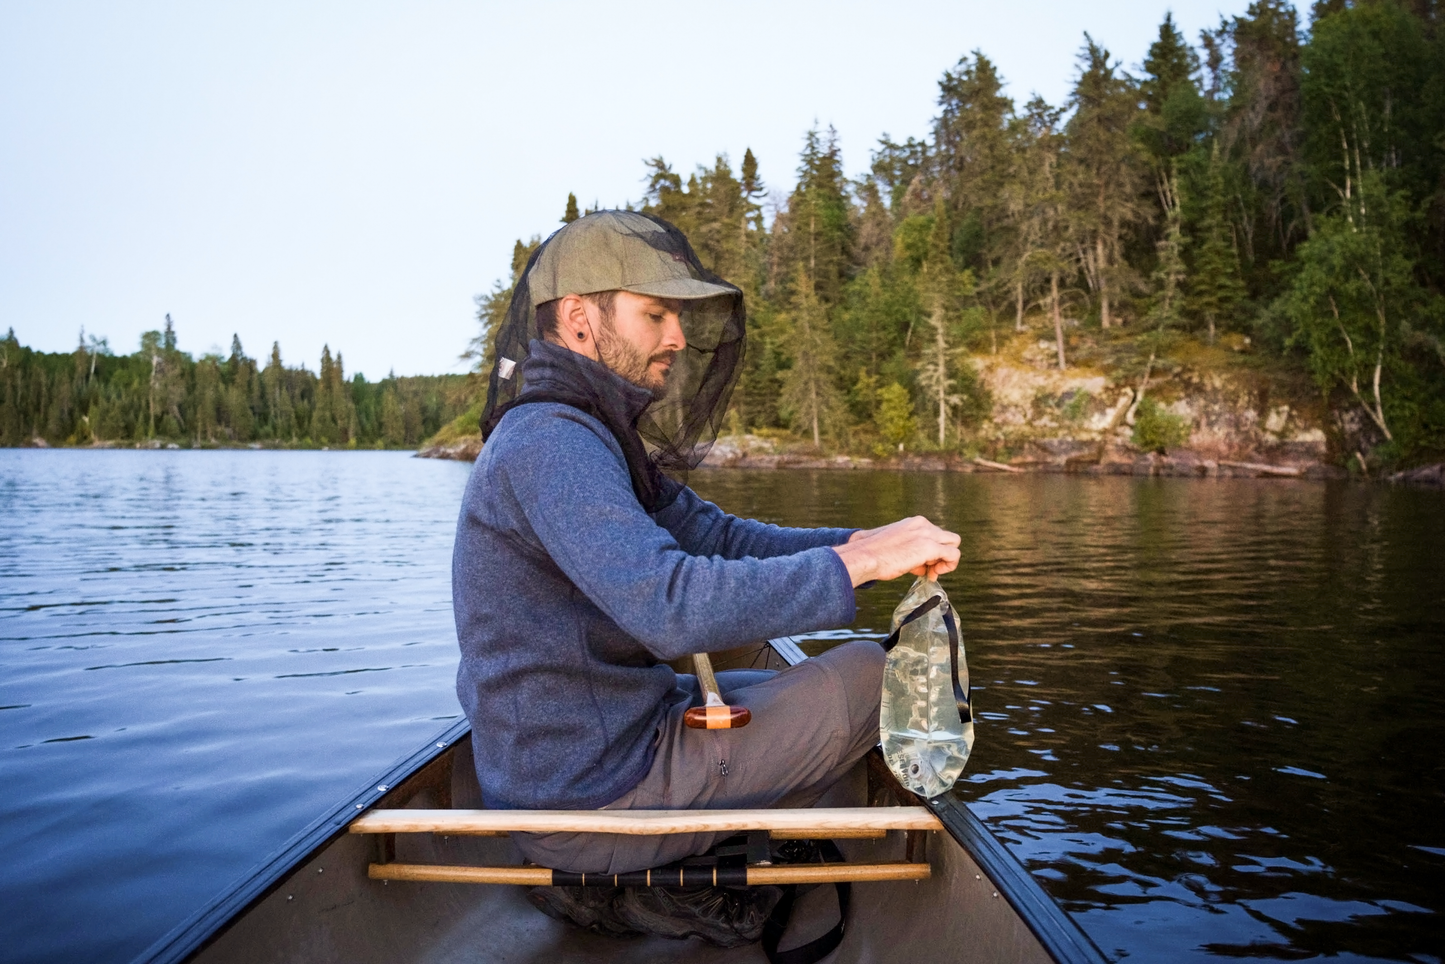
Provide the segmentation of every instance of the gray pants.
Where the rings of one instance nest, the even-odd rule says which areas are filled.
[[[752,713],[751,723],[736,730],[698,730],[685,727],[682,716],[689,705],[702,705],[695,677],[679,675],[679,686],[695,690],[693,703],[675,705],[661,726],[652,768],[637,786],[603,809],[711,809],[798,808],[811,806],[878,741],[879,709],[884,653],[873,641],[848,642],[782,671],[735,670],[718,673],[719,688],[729,703],[745,705]],[[709,849],[723,835],[706,833],[658,836],[556,833],[511,835],[526,858],[544,866],[573,872],[617,874],[660,866]]]

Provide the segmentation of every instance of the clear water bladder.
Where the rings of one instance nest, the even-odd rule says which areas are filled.
[[[919,578],[894,612],[892,627],[896,639],[888,653],[884,674],[880,718],[880,738],[886,763],[905,788],[930,798],[949,790],[963,770],[975,739],[969,699],[968,676],[961,636],[948,598],[935,580]]]

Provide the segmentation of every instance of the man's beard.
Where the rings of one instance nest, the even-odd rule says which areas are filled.
[[[597,337],[598,358],[612,371],[626,380],[655,394],[661,394],[665,387],[668,372],[654,373],[650,367],[653,362],[673,358],[676,353],[672,351],[661,352],[651,356],[646,355],[624,339],[618,337],[610,318],[603,317]]]

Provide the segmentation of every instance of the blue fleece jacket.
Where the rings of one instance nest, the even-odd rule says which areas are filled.
[[[635,497],[621,448],[602,422],[566,404],[539,402],[516,407],[502,418],[475,464],[464,497],[453,557],[453,602],[461,655],[457,682],[459,699],[472,724],[478,777],[489,808],[593,808],[613,801],[638,784],[651,765],[658,730],[669,707],[689,698],[663,660],[851,623],[856,610],[848,571],[830,547],[845,542],[853,529],[788,529],[732,517],[684,487],[673,504],[649,516]],[[599,380],[597,396],[623,408],[623,424],[633,424],[652,396],[596,363],[558,346],[535,342],[522,372],[524,391],[565,388],[579,378]]]

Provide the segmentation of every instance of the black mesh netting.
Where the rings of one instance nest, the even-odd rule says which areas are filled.
[[[703,460],[719,432],[735,382],[741,372],[745,337],[745,310],[742,292],[703,266],[683,233],[670,223],[651,215],[629,212],[617,227],[685,266],[691,278],[723,286],[732,294],[682,302],[681,323],[687,346],[675,356],[664,388],[634,423],[628,425],[619,399],[601,397],[613,380],[588,378],[582,367],[596,364],[582,355],[569,353],[578,370],[565,389],[534,390],[526,387],[526,374],[533,344],[542,339],[530,282],[533,269],[560,231],[552,235],[533,254],[517,282],[505,320],[496,336],[495,358],[480,426],[485,442],[510,408],[533,401],[565,402],[598,418],[612,432],[625,454],[634,491],[647,512],[655,512],[672,503],[690,471]]]

